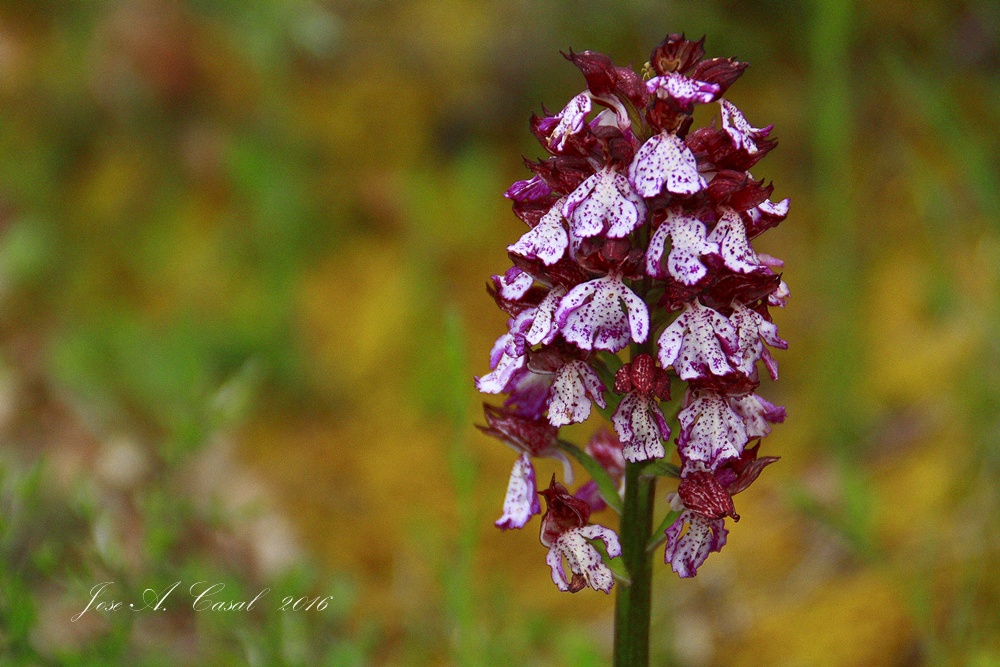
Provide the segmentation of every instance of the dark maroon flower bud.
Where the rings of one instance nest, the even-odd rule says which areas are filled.
[[[731,302],[751,303],[766,298],[779,288],[782,277],[767,270],[756,271],[745,274],[735,273],[724,267],[718,257],[710,256],[706,258],[706,263],[709,267],[709,280],[701,287],[700,294],[703,304],[721,312],[728,312]]]
[[[773,190],[773,185],[765,185],[761,182],[755,180],[746,172],[724,170],[718,172],[709,185],[707,191],[708,197],[718,205],[725,205],[739,212],[743,212],[759,205],[768,199]]]
[[[758,388],[760,384],[759,379],[750,377],[743,373],[735,372],[718,376],[710,374],[691,380],[690,385],[693,391],[709,390],[719,394],[738,396],[749,394]]]
[[[740,518],[735,510],[731,495],[720,484],[713,473],[705,471],[691,472],[682,479],[678,487],[678,493],[685,507],[711,519],[719,519],[727,516],[731,517],[738,522]]]
[[[544,456],[555,449],[558,429],[544,419],[529,419],[518,415],[514,412],[493,406],[488,404],[484,404],[484,412],[488,426],[476,425],[480,430],[487,434],[497,438],[519,451],[523,451],[535,456]]]
[[[756,140],[756,153],[734,147],[730,135],[723,130],[712,127],[705,127],[696,130],[687,136],[686,143],[696,158],[701,169],[706,170],[731,170],[744,172],[750,169],[772,149],[777,145],[777,141],[772,141],[762,137]]]
[[[695,42],[686,39],[684,35],[670,34],[651,52],[649,63],[655,73],[661,76],[674,72],[684,74],[703,58],[705,52],[703,46],[705,38]],[[704,77],[698,76],[693,78],[708,81]]]
[[[729,463],[727,467],[732,473],[732,481],[725,481],[725,487],[729,494],[734,495],[743,491],[751,485],[761,473],[765,467],[779,460],[781,457],[771,456],[757,458],[760,443],[759,439],[753,447],[745,448],[741,456],[737,459]],[[719,471],[718,476],[722,476],[723,471]]]
[[[559,285],[569,288],[588,280],[590,277],[577,262],[564,258],[550,266],[546,266],[541,260],[526,258],[511,252],[507,253],[513,264],[539,281],[547,285]]]
[[[698,63],[690,75],[694,79],[716,84],[720,87],[717,97],[724,95],[727,90],[742,74],[749,64],[737,61],[733,58],[715,58]]]
[[[638,391],[644,394],[648,394],[652,391],[654,378],[656,369],[653,357],[647,354],[639,354],[631,363],[631,376],[633,387]]]
[[[569,194],[574,190],[595,171],[590,162],[582,157],[566,155],[553,157],[543,161],[535,162],[525,159],[526,166],[539,176],[550,186],[552,190],[562,195]]]
[[[587,523],[590,515],[590,507],[584,500],[577,498],[570,494],[564,486],[558,483],[553,475],[549,488],[538,492],[545,498],[547,506],[546,512],[543,517],[540,538],[543,545],[548,547],[552,545],[561,534],[571,529],[584,527]]]
[[[586,80],[590,91],[595,97],[611,99],[615,96],[630,100],[636,107],[644,106],[648,97],[645,87],[640,76],[629,67],[616,67],[608,56],[587,50],[577,53],[571,49],[569,54],[562,54],[581,70]]]

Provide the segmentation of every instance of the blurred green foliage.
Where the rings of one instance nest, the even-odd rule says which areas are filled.
[[[783,258],[794,299],[776,319],[793,348],[781,356],[783,379],[764,391],[790,410],[766,446],[784,459],[740,500],[743,517],[726,548],[692,583],[657,574],[653,651],[659,665],[994,664],[1000,662],[1000,542],[1000,348],[1000,18],[988,0],[855,3],[828,0],[700,3],[449,0],[22,2],[0,1],[0,660],[6,664],[175,664],[181,652],[194,664],[602,664],[610,645],[610,599],[561,595],[551,586],[534,530],[501,534],[490,525],[500,510],[511,454],[471,429],[477,401],[469,377],[482,372],[503,320],[481,286],[507,266],[504,249],[521,231],[500,192],[526,174],[519,157],[540,155],[524,121],[543,104],[557,110],[583,83],[558,50],[595,48],[636,67],[667,31],[707,36],[706,51],[753,63],[731,96],[755,124],[774,123],[782,145],[755,170],[793,200],[791,218],[760,240],[761,250]],[[112,615],[83,631],[67,621],[96,582],[113,579],[132,592],[165,581],[220,580],[233,590],[329,591],[334,600],[322,614],[172,615],[153,628]],[[288,516],[305,547],[270,568],[267,551],[287,541],[262,529]]]

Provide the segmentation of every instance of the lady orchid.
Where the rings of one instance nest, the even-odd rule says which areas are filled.
[[[526,163],[534,176],[513,184],[505,194],[528,229],[507,251],[513,267],[493,279],[489,292],[510,320],[491,352],[490,372],[476,380],[481,392],[507,395],[503,407],[486,406],[487,431],[517,452],[498,528],[523,528],[540,509],[539,494],[547,501],[540,533],[556,587],[573,593],[587,587],[608,593],[618,579],[615,642],[616,664],[647,664],[651,551],[665,543],[664,561],[681,577],[694,577],[710,553],[720,551],[727,541],[726,519],[739,520],[732,496],[747,488],[776,457],[757,457],[759,442],[786,413],[759,395],[759,361],[775,380],[778,369],[769,348],[786,349],[768,309],[784,306],[790,293],[779,272],[782,261],[756,252],[750,241],[788,215],[788,200],[770,201],[773,189],[749,173],[775,145],[770,126],[755,127],[725,95],[748,65],[731,58],[704,58],[703,42],[671,34],[654,49],[641,75],[597,52],[570,52],[566,57],[583,72],[587,87],[555,115],[533,116],[529,126],[548,155]],[[547,490],[537,491],[533,459],[547,457],[563,461],[565,485],[572,484],[570,455],[592,476],[573,493],[553,478]],[[596,411],[612,423],[582,449],[558,437],[561,427],[585,421]],[[656,481],[660,476],[678,479],[665,518],[651,535]],[[619,531],[590,522],[590,515],[609,507],[621,515]],[[717,105],[714,121],[693,129],[693,111],[697,105]]]

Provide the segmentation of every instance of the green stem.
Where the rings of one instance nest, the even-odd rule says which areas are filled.
[[[652,565],[647,546],[651,535],[656,479],[641,476],[645,463],[627,463],[624,508],[621,522],[620,535],[623,561],[631,583],[618,582],[616,599],[614,642],[614,666],[619,667],[646,667],[649,663],[649,638],[651,599]]]

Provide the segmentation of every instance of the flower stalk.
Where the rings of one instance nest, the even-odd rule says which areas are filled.
[[[649,637],[652,590],[652,554],[646,550],[651,535],[655,497],[656,479],[642,477],[643,463],[627,463],[626,468],[626,480],[624,506],[620,528],[623,558],[631,583],[618,586],[615,604],[614,651],[614,666],[619,667],[633,666],[644,667],[649,664]]]

